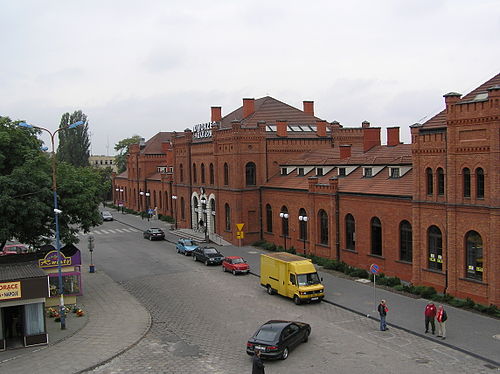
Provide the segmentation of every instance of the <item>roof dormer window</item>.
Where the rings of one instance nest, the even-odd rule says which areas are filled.
[[[371,167],[367,167],[365,168],[364,169],[364,177],[369,178],[373,177],[373,169]]]
[[[400,169],[398,168],[390,168],[390,178],[399,178],[400,176]]]
[[[288,174],[287,169],[286,167],[282,168],[281,169],[281,175],[286,175]]]
[[[346,169],[345,167],[342,167],[338,168],[338,176],[342,176],[342,177],[346,176]]]
[[[323,173],[323,168],[319,167],[317,168],[316,169],[316,176],[321,176],[325,175]]]

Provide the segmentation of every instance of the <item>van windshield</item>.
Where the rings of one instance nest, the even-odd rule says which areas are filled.
[[[301,274],[297,275],[298,285],[301,286],[306,286],[318,284],[321,282],[317,273],[311,273],[309,274]]]

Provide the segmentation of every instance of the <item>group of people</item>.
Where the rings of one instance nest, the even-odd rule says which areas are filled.
[[[446,339],[446,326],[447,314],[442,305],[440,305],[437,309],[433,302],[429,302],[426,306],[424,311],[425,321],[425,333],[429,333],[429,325],[430,325],[432,334],[434,335],[436,331],[436,321],[437,323],[437,337],[442,339]],[[388,330],[386,322],[386,317],[389,310],[385,300],[381,300],[378,306],[378,312],[380,316],[380,330],[384,331]]]

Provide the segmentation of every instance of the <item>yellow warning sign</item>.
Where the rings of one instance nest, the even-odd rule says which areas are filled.
[[[239,239],[244,239],[244,232],[242,231],[237,231],[236,234],[236,238]]]
[[[238,223],[237,225],[236,223],[237,231],[241,232],[243,231],[244,223]]]

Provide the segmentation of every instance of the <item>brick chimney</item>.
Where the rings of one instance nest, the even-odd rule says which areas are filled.
[[[363,152],[365,152],[369,150],[375,146],[379,146],[381,144],[380,141],[380,128],[376,128],[364,127],[363,130]]]
[[[459,101],[462,95],[460,93],[454,92],[450,92],[442,96],[445,98],[446,109],[448,113],[449,112],[452,105],[453,105]]]
[[[370,126],[370,122],[365,120],[365,121],[362,122],[362,128],[369,128]]]
[[[326,129],[326,121],[322,120],[316,122],[316,127],[317,131],[316,132],[317,136],[321,137],[325,137],[327,136]]]
[[[387,129],[387,146],[395,146],[400,144],[400,128],[398,127],[390,127],[388,128]]]
[[[222,111],[221,113],[222,108],[219,106],[212,106],[211,109],[211,122],[220,122],[222,118]]]
[[[349,158],[351,155],[351,146],[350,144],[348,145],[340,145],[340,158],[342,159]]]
[[[276,121],[277,131],[277,136],[282,137],[286,137],[287,135],[287,120],[278,120]]]
[[[314,101],[303,101],[303,112],[312,116],[314,116]]]
[[[246,118],[255,112],[255,104],[254,106],[255,101],[254,98],[243,98],[243,118]]]

